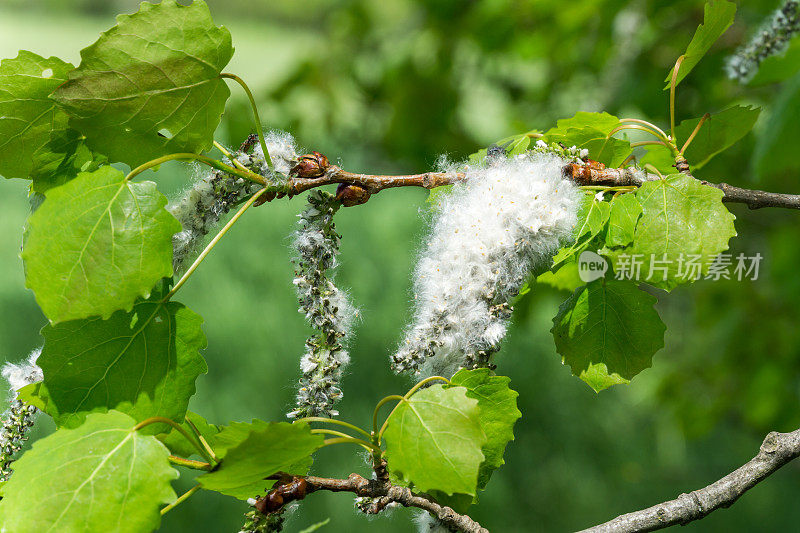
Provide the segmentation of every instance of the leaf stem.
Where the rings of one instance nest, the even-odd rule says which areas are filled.
[[[256,103],[252,93],[246,83],[237,75],[230,73],[221,73],[220,77],[230,79],[238,83],[244,90],[250,101],[254,116],[258,136],[265,160],[270,170],[274,169],[273,163],[269,154],[265,141],[262,127]]]
[[[368,438],[372,438],[371,437],[370,433],[359,427],[353,424],[346,422],[340,420],[322,417],[305,417],[294,421],[294,423],[298,423],[305,422],[307,423],[312,422],[329,423],[337,425],[351,429],[360,433]]]
[[[681,55],[676,61],[675,66],[674,66],[670,83],[670,117],[671,137],[674,144],[678,142],[675,135],[675,99],[678,73],[681,65],[685,58],[685,55]]]
[[[124,179],[129,180],[146,170],[172,160],[195,160],[222,171],[264,185],[268,184],[266,178],[247,169],[240,170],[225,164],[222,162],[200,154],[190,153],[176,153],[163,156],[147,162],[135,168]]]
[[[346,433],[334,430],[318,428],[319,429],[312,429],[311,432],[313,434],[327,434],[350,439],[354,439],[358,441],[360,445],[368,451],[374,454],[375,450],[371,447],[364,444],[360,444],[362,442],[367,442],[362,439],[356,439],[350,435],[346,434]]]
[[[383,453],[380,447],[373,444],[362,439],[351,437],[341,437],[324,440],[323,447],[341,443],[352,443],[360,445],[365,447],[377,453]]]
[[[335,430],[327,429],[323,428],[310,429],[311,434],[327,434],[342,437],[354,438],[351,435]]]
[[[186,424],[190,426],[196,437],[201,444],[206,450],[212,458],[216,461],[218,460],[213,450],[210,446],[205,438],[197,428],[195,424],[187,417],[184,418]]]
[[[213,469],[213,467],[210,463],[204,462],[188,459],[173,455],[169,455],[169,461],[174,464],[197,470],[202,470],[209,471]]]
[[[645,169],[653,171],[656,174],[661,178],[659,179],[664,179],[664,177],[662,173],[653,165],[649,163],[645,164]]]
[[[250,171],[246,167],[233,156],[225,147],[215,140],[213,142],[214,146],[226,156],[233,164],[237,168],[244,171]]]
[[[699,122],[686,141],[683,146],[680,150],[680,154],[683,155],[688,147],[695,137],[706,120],[711,117],[710,113],[706,113],[701,118]]]
[[[633,123],[643,125],[659,133],[660,136],[664,138],[668,138],[667,134],[660,128],[656,125],[650,122],[644,120],[632,118],[624,118],[619,120],[622,123]]]
[[[270,189],[263,188],[250,197],[245,203],[219,232],[214,237],[166,296],[164,297],[163,301],[168,301],[183,285],[222,238],[238,220],[253,204],[262,195]]]
[[[650,140],[652,141],[643,141],[635,142],[631,143],[631,147],[636,147],[650,145],[660,145],[665,147],[671,150],[673,148],[668,144],[659,140],[654,140],[656,141]]]
[[[162,516],[176,507],[185,501],[201,488],[201,485],[196,485],[180,496],[176,501],[169,505],[163,508],[160,512]]]
[[[625,191],[634,190],[638,187],[630,185],[611,186],[595,185],[589,185],[585,186],[580,186],[579,189],[590,191],[594,190],[599,191],[610,191],[623,190]]]
[[[450,385],[450,380],[441,376],[432,376],[422,380],[412,387],[405,395],[403,399],[407,400],[418,390],[425,385],[433,381],[439,380],[444,382]]]
[[[606,139],[608,139],[618,132],[624,130],[637,130],[645,132],[650,134],[662,141],[668,146],[672,149],[673,147],[669,145],[669,141],[668,137],[662,135],[657,131],[651,129],[645,126],[637,124],[621,124],[610,131],[607,135]],[[677,152],[677,148],[674,148],[674,152]]]
[[[392,401],[398,401],[402,402],[405,398],[400,395],[390,395],[380,400],[377,404],[374,410],[373,415],[373,432],[371,438],[375,444],[380,444],[380,440],[378,431],[378,427],[377,423],[379,410],[384,405]]]
[[[196,440],[192,438],[190,434],[176,422],[165,417],[151,417],[141,422],[134,426],[133,431],[138,431],[147,426],[158,423],[163,423],[168,425],[175,429],[197,449],[200,455],[204,457],[209,463],[214,463],[216,462]]]

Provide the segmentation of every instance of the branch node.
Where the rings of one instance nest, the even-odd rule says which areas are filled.
[[[779,445],[778,441],[779,435],[777,432],[770,432],[766,437],[762,443],[760,450],[765,453],[769,454],[773,454],[777,452]]]

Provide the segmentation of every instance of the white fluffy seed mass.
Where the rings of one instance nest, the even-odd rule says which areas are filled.
[[[299,150],[292,135],[286,132],[274,130],[268,133],[265,137],[265,143],[273,164],[274,171],[281,174],[288,175],[293,166],[295,165],[299,157]],[[253,151],[253,159],[258,162],[262,174],[266,176],[271,173],[266,163],[261,145],[258,142]]]
[[[180,274],[196,256],[204,244],[206,235],[218,226],[222,218],[234,208],[260,189],[262,185],[234,176],[230,176],[219,171],[210,171],[202,174],[182,196],[171,203],[167,208],[181,223],[183,230],[173,235],[173,269]],[[270,171],[266,163],[260,143],[256,143],[252,153],[237,153],[232,155],[242,164],[268,178],[281,179],[280,174],[287,175],[298,159],[298,150],[293,137],[286,132],[272,131],[264,138],[274,166],[274,172]]]
[[[581,192],[575,185],[563,177],[562,170],[567,161],[551,154],[530,152],[510,159],[494,159],[486,166],[466,169],[466,179],[453,187],[451,193],[443,198],[415,272],[414,295],[414,318],[398,351],[392,358],[394,370],[449,377],[462,367],[485,366],[489,361],[476,365],[482,354],[494,353],[505,335],[510,311],[508,303],[519,291],[535,269],[547,265],[560,246],[572,239]]]
[[[8,382],[10,391],[13,397],[16,398],[16,391],[28,385],[43,380],[43,375],[42,370],[37,364],[37,360],[41,352],[41,347],[31,352],[25,361],[18,363],[4,363],[1,373],[3,378]]]

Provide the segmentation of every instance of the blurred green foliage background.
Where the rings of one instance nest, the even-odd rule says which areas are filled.
[[[230,28],[237,51],[229,68],[252,84],[267,126],[293,132],[304,147],[321,151],[350,170],[400,173],[430,169],[442,153],[457,160],[501,137],[535,128],[545,129],[577,111],[602,111],[667,124],[667,97],[662,80],[702,19],[702,1],[540,0],[208,0],[216,20]],[[561,365],[549,332],[558,305],[568,295],[539,285],[518,306],[511,334],[498,359],[498,371],[511,377],[523,414],[505,461],[471,514],[493,531],[567,531],[583,528],[710,483],[752,457],[767,430],[791,431],[800,425],[800,328],[798,324],[800,218],[797,213],[732,207],[740,236],[732,241],[731,251],[765,256],[757,282],[704,282],[659,295],[658,308],[668,326],[666,348],[655,356],[654,366],[626,385],[596,394]],[[291,404],[307,327],[296,310],[288,239],[303,200],[276,201],[247,214],[181,292],[180,300],[206,318],[208,374],[201,378],[191,408],[217,423],[254,418],[280,421]],[[396,190],[381,194],[362,207],[342,210],[336,223],[343,240],[339,280],[362,308],[340,410],[344,419],[367,425],[373,404],[385,395],[403,391],[410,383],[389,373],[387,358],[398,341],[409,310],[411,271],[427,223],[424,191]],[[724,79],[723,60],[779,2],[768,0],[742,4],[735,24],[679,88],[678,120],[717,111],[735,102],[766,106],[755,132],[698,172],[700,178],[783,192],[800,192],[800,172],[755,176],[752,161],[754,143],[770,124],[770,106],[783,87],[746,88]],[[137,10],[133,0],[0,0],[0,57],[13,57],[20,48],[78,63],[80,50],[113,24],[113,14]],[[0,360],[16,361],[42,342],[38,333],[45,320],[25,286],[19,250],[27,208],[26,182],[7,181],[0,198]],[[694,531],[795,531],[800,520],[800,465],[794,463],[751,491],[733,507],[687,527]],[[406,510],[368,520],[356,514],[348,494],[315,494],[292,517],[285,530],[294,532],[329,516],[332,522],[321,531],[412,531],[413,512]],[[164,519],[163,531],[236,531],[246,507],[235,500],[201,492]],[[235,146],[253,129],[248,104],[236,86],[217,139]],[[326,449],[319,454],[314,472],[334,476],[367,471],[365,459],[349,448]],[[179,164],[168,164],[151,177],[168,196],[178,194],[195,171]],[[787,151],[796,150],[800,138],[780,138]]]

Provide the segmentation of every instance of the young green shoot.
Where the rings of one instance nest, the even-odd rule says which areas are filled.
[[[676,61],[673,71],[670,86],[670,117],[671,139],[673,144],[677,145],[677,141],[675,133],[675,99],[677,79],[680,67],[686,56],[681,55]]]

